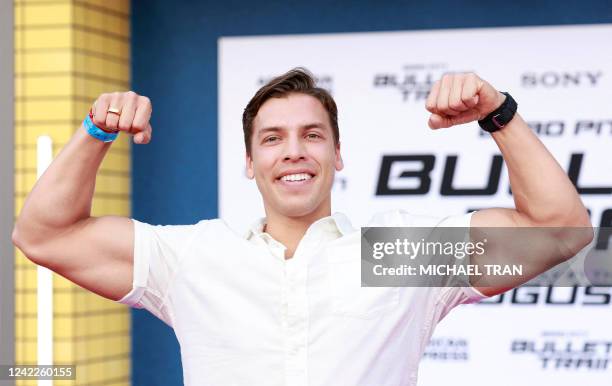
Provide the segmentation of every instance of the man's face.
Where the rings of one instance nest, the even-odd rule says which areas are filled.
[[[250,179],[254,178],[262,196],[267,215],[273,215],[289,217],[318,216],[328,216],[331,210],[331,193],[335,172],[343,168],[339,145],[335,144],[328,114],[321,103],[314,97],[298,93],[293,93],[281,98],[270,98],[260,108],[253,122],[253,130],[251,142],[251,155],[246,157],[247,174]]]

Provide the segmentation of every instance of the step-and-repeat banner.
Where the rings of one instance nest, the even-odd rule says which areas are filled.
[[[330,90],[338,103],[341,146],[345,169],[337,175],[333,193],[333,210],[347,213],[357,227],[375,213],[399,207],[415,214],[444,216],[487,207],[513,207],[507,172],[494,141],[474,123],[435,131],[429,130],[424,105],[430,86],[446,72],[474,72],[501,91],[509,91],[518,102],[520,112],[576,184],[596,226],[612,227],[612,25],[586,26],[508,28],[379,33],[365,33],[222,38],[219,43],[219,215],[240,233],[264,213],[256,183],[245,178],[244,151],[241,117],[244,107],[257,89],[269,79],[299,65],[306,67],[316,75],[319,85]],[[420,365],[420,386],[469,379],[471,385],[610,385],[612,381],[612,290],[608,287],[578,287],[570,288],[519,288],[478,304],[458,307],[439,325]]]

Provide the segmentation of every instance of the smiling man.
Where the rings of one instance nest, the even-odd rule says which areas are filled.
[[[274,81],[260,89],[246,107],[243,117],[243,125],[245,136],[247,175],[251,179],[255,178],[259,190],[262,196],[267,219],[265,230],[288,249],[285,254],[287,258],[293,256],[301,237],[312,222],[331,215],[331,191],[335,173],[343,168],[340,148],[336,106],[330,95],[324,90],[314,87],[314,83],[306,73],[295,71],[286,75],[287,81]],[[304,91],[292,93],[291,88]]]
[[[248,104],[243,115],[247,175],[257,183],[264,204],[265,217],[257,221],[244,237],[237,236],[221,219],[203,220],[194,225],[154,226],[131,219],[111,216],[96,218],[90,215],[96,172],[117,131],[133,135],[135,143],[144,144],[151,140],[151,101],[132,92],[101,95],[81,127],[37,183],[27,199],[13,233],[13,241],[33,262],[47,267],[101,296],[150,311],[173,328],[180,343],[185,385],[415,385],[419,360],[436,324],[457,304],[473,302],[520,284],[526,279],[514,277],[501,286],[444,287],[360,287],[360,233],[343,214],[331,212],[331,191],[335,172],[343,168],[336,106],[330,94],[316,86],[309,72],[296,68],[263,86]],[[436,218],[413,216],[400,209],[374,215],[368,226],[422,227],[523,227],[527,226],[586,227],[579,237],[569,237],[561,231],[551,235],[547,247],[537,252],[543,257],[530,265],[529,278],[567,259],[592,240],[588,215],[568,177],[518,114],[513,100],[474,74],[448,74],[433,86],[426,107],[432,114],[428,123],[433,130],[477,120],[493,136],[507,163],[516,209],[487,209],[465,215]],[[520,262],[522,254],[510,241],[499,238],[496,247],[504,250],[507,263]]]

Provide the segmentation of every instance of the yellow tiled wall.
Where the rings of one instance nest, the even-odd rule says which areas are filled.
[[[128,90],[130,81],[130,0],[15,0],[15,162],[16,216],[36,179],[36,138],[42,134],[52,137],[55,155],[79,127],[89,108],[98,95],[104,92]],[[54,274],[54,363],[59,364],[76,364],[76,381],[55,381],[55,385],[130,385],[130,314],[127,308],[88,292]],[[97,216],[111,214],[130,216],[130,150],[128,138],[120,135],[109,151],[98,175],[92,215]],[[36,289],[36,267],[17,250],[15,267],[16,313],[16,364],[35,364],[37,360]],[[18,381],[18,386],[36,385],[36,381]]]

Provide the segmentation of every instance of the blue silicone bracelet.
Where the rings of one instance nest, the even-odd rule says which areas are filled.
[[[97,127],[92,121],[88,114],[83,122],[84,126],[89,135],[97,139],[106,143],[114,141],[117,137],[119,133],[112,133],[106,132]]]

